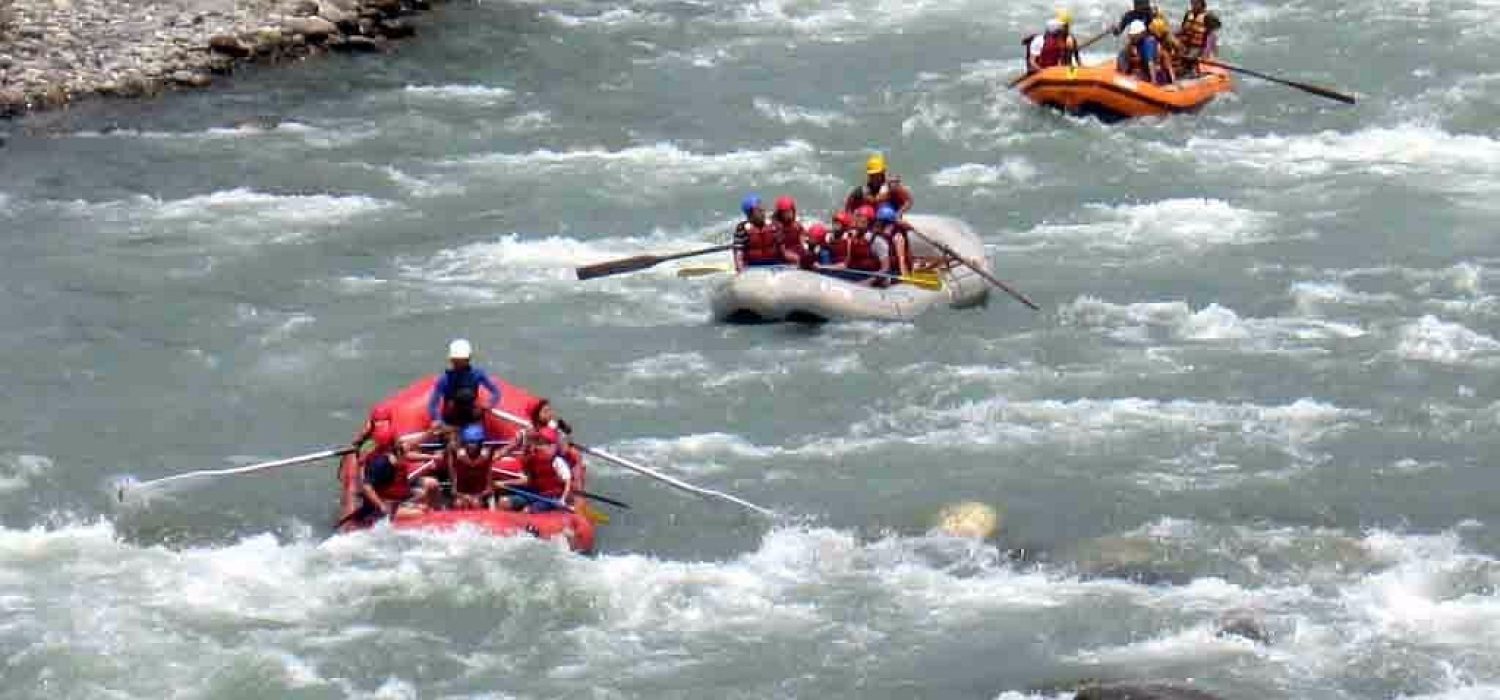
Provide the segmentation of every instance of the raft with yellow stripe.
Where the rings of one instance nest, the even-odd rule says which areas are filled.
[[[1096,117],[1105,122],[1114,122],[1135,117],[1158,116],[1197,111],[1218,95],[1233,89],[1233,81],[1227,70],[1202,64],[1199,76],[1178,81],[1169,85],[1157,85],[1117,72],[1111,63],[1075,68],[1056,66],[1033,72],[1017,84],[1017,89],[1030,101],[1075,115]]]

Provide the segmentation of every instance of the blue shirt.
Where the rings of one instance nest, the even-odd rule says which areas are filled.
[[[440,375],[434,385],[429,398],[429,415],[431,420],[436,421],[441,419],[440,407],[448,388],[449,371]],[[489,408],[493,408],[500,404],[502,393],[501,389],[496,385],[492,381],[484,371],[478,367],[470,366],[467,371],[474,377],[478,386],[489,389],[492,395]]]

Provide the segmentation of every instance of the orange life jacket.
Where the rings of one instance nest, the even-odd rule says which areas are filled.
[[[1198,13],[1188,10],[1183,17],[1177,36],[1186,50],[1201,52],[1206,48],[1209,31],[1207,26],[1208,10]]]

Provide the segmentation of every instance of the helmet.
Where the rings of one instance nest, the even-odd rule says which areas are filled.
[[[467,426],[461,431],[461,441],[465,444],[480,444],[484,442],[486,437],[484,426],[478,422]]]
[[[791,196],[780,196],[775,203],[775,210],[779,212],[782,211],[791,211],[796,209],[796,202]]]
[[[752,211],[761,207],[761,198],[756,194],[749,194],[744,197],[741,203],[741,209],[744,214],[748,216]]]
[[[1064,25],[1070,25],[1072,22],[1072,14],[1070,10],[1065,8],[1058,9],[1055,17],[1057,21]]]
[[[827,238],[827,229],[825,225],[820,222],[811,225],[808,230],[808,238],[814,242],[821,244],[825,242]]]
[[[889,205],[881,205],[875,217],[877,221],[884,222],[893,222],[897,220],[898,216],[896,210]]]
[[[1045,27],[1046,32],[1051,33],[1056,33],[1062,31],[1065,25],[1061,20],[1055,18],[1047,21]]]
[[[854,224],[853,216],[846,210],[841,210],[833,215],[833,221],[837,224],[844,227],[848,227]]]
[[[877,153],[868,158],[866,164],[866,170],[867,174],[878,174],[886,172],[886,164],[883,155]]]
[[[1126,34],[1133,37],[1145,33],[1146,27],[1144,23],[1139,20],[1133,20],[1126,26]]]
[[[861,218],[867,222],[875,218],[876,210],[871,206],[865,205],[858,208],[858,209],[855,213],[857,217]]]
[[[469,341],[465,339],[455,339],[449,344],[448,355],[449,359],[459,359],[466,360],[471,358],[472,354],[472,347]]]
[[[1158,16],[1150,21],[1149,29],[1152,34],[1160,36],[1166,34],[1169,30],[1167,21],[1162,16]]]
[[[371,421],[388,421],[393,419],[393,414],[392,409],[387,405],[381,404],[374,407],[371,411],[369,416]]]
[[[546,444],[557,444],[560,440],[560,435],[556,429],[551,427],[544,427],[536,431],[535,436],[542,442]]]
[[[397,436],[395,428],[387,423],[376,427],[371,436],[377,447],[389,447],[395,444]]]

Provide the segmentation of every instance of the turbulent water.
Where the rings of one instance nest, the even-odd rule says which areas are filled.
[[[1491,460],[1500,426],[1499,140],[1492,1],[1221,3],[1226,57],[1243,65],[1360,94],[1354,108],[1254,80],[1193,116],[1108,126],[1037,111],[1006,90],[1026,34],[1051,14],[1049,2],[568,1],[451,3],[421,21],[422,37],[390,56],[328,59],[238,76],[227,88],[136,104],[104,103],[0,126],[0,691],[4,698],[702,698],[1061,698],[1081,679],[1175,681],[1228,698],[1487,698],[1500,696],[1500,543]],[[375,532],[330,538],[336,485],[330,464],[206,481],[117,503],[113,483],[295,455],[349,439],[372,401],[441,365],[448,338],[473,338],[482,366],[554,399],[585,440],[779,511],[771,520],[596,463],[590,488],[633,504],[601,531],[601,554],[580,558],[547,541]],[[912,325],[720,326],[706,311],[715,278],[678,279],[672,267],[578,283],[571,268],[621,255],[670,252],[726,240],[742,193],[795,194],[807,214],[826,215],[875,149],[885,151],[924,211],[961,217],[983,233],[998,274],[1041,303],[1039,314],[997,294],[985,308],[935,313]],[[940,507],[974,499],[1004,514],[999,536],[979,543],[932,531]],[[1094,2],[1073,6],[1084,37],[1125,8]],[[1217,634],[1227,620],[1253,620],[1266,641]]]

